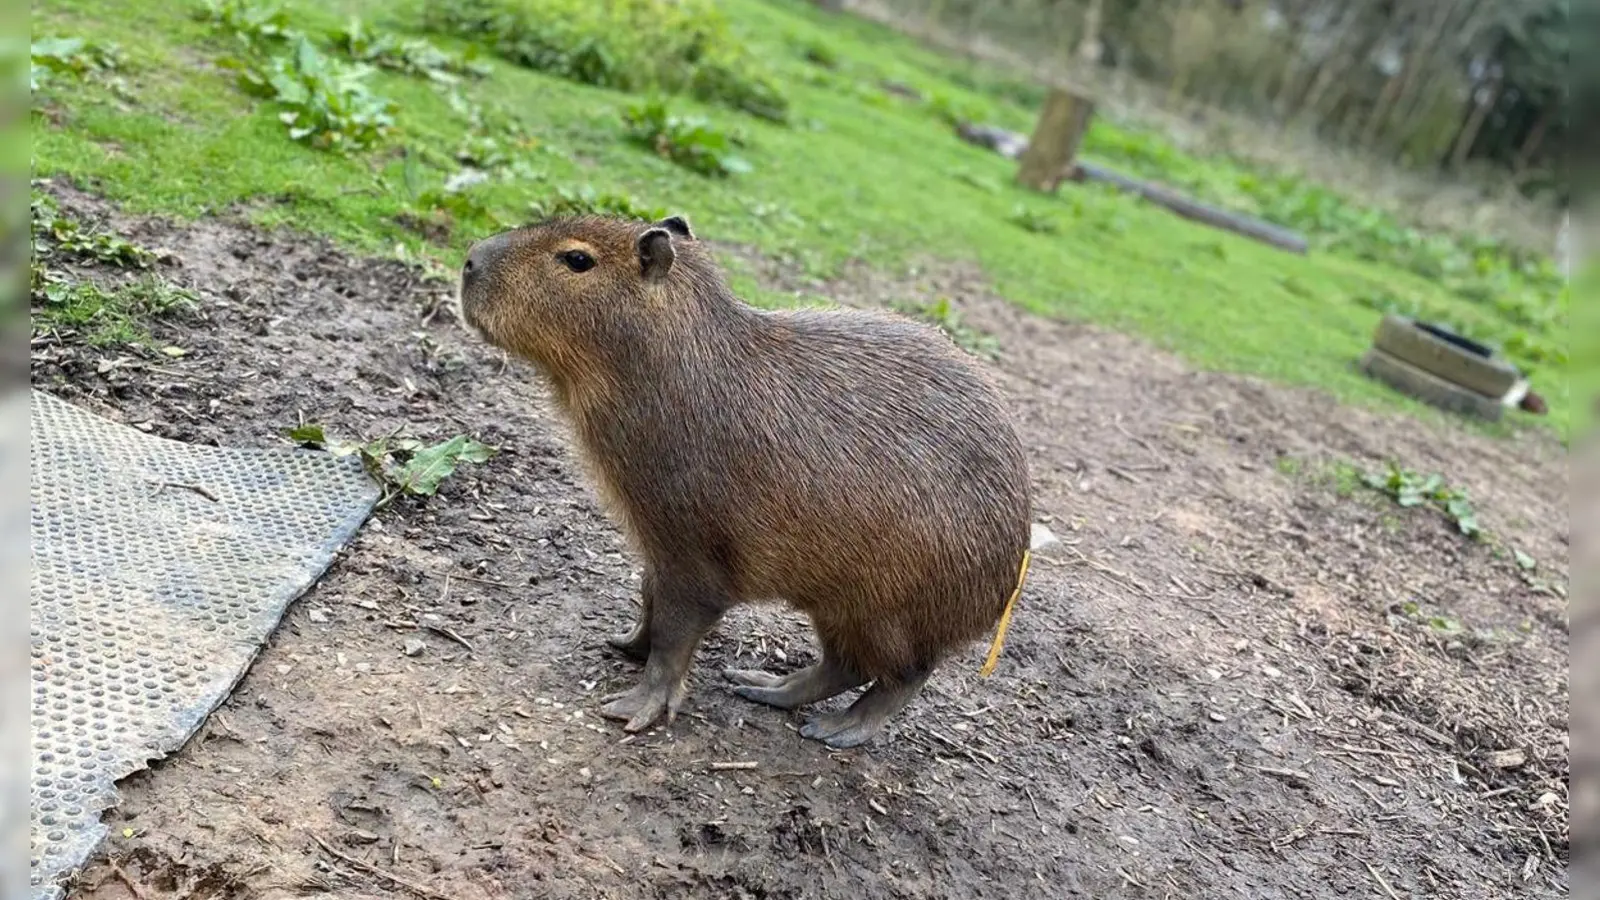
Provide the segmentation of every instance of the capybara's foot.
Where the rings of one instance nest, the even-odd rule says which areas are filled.
[[[820,741],[835,749],[846,749],[860,746],[872,740],[882,729],[885,723],[908,704],[920,691],[930,672],[924,671],[903,679],[878,679],[868,691],[846,710],[838,713],[819,715],[806,722],[799,731],[802,737]]]
[[[687,693],[682,684],[658,683],[653,679],[647,677],[631,689],[602,698],[603,705],[600,711],[602,716],[612,719],[625,721],[624,730],[631,733],[638,732],[650,727],[665,714],[667,724],[671,724],[679,710]]]
[[[882,728],[882,722],[874,723],[866,721],[852,709],[837,713],[820,715],[809,720],[800,729],[801,737],[819,741],[834,749],[847,749],[860,746],[871,740]]]
[[[657,575],[652,577],[653,587],[647,597],[644,614],[637,629],[644,637],[627,636],[622,642],[625,647],[648,646],[648,656],[641,681],[632,689],[605,697],[600,712],[604,717],[626,721],[625,730],[634,733],[648,728],[664,715],[670,725],[687,695],[687,676],[696,647],[730,604],[724,596],[713,596],[708,603],[697,582]]]
[[[782,677],[757,670],[724,670],[724,677],[734,684],[732,691],[745,699],[783,709],[790,709],[824,700],[860,685],[865,680],[826,659],[823,662]]]

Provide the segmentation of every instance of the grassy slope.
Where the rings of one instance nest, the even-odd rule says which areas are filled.
[[[723,0],[736,26],[777,70],[793,102],[797,127],[784,128],[682,99],[674,104],[747,132],[754,173],[720,183],[691,174],[624,142],[620,113],[632,97],[563,81],[496,61],[492,77],[462,89],[471,100],[520,119],[545,148],[527,158],[538,177],[477,189],[503,221],[513,223],[559,186],[617,190],[688,215],[707,237],[748,243],[826,276],[852,256],[883,267],[919,256],[976,260],[1006,297],[1040,314],[1081,318],[1140,333],[1200,365],[1322,387],[1351,400],[1401,406],[1425,416],[1435,415],[1364,379],[1353,367],[1379,316],[1357,300],[1382,292],[1472,321],[1486,313],[1429,281],[1399,269],[1323,253],[1297,257],[1187,222],[1144,203],[1093,188],[1067,187],[1057,199],[1028,195],[1008,185],[1013,164],[960,142],[926,109],[871,89],[875,75],[902,79],[1025,131],[1032,113],[997,93],[968,90],[976,72],[863,21],[829,18],[791,0]],[[232,50],[183,3],[142,3],[132,16],[120,0],[56,0],[34,8],[34,36],[76,36],[118,43],[127,57],[132,103],[99,86],[59,82],[43,94],[51,114],[34,119],[34,174],[78,177],[133,210],[192,216],[240,206],[264,224],[287,223],[327,235],[364,252],[393,252],[396,244],[454,267],[471,241],[496,227],[489,219],[462,222],[444,247],[431,246],[396,222],[417,188],[442,185],[465,123],[440,90],[420,79],[379,73],[371,84],[400,105],[400,133],[381,149],[348,159],[294,145],[267,106],[242,94],[212,61]],[[419,21],[419,1],[293,0],[286,5],[301,30],[327,30],[358,11],[375,24],[403,28]],[[1552,398],[1551,422],[1563,433],[1569,411],[1561,372],[1535,370],[1535,384]],[[801,60],[801,45],[823,41],[844,60],[840,76],[827,76]],[[1019,205],[1060,221],[1058,234],[1034,234],[1008,222]],[[1128,144],[1130,136],[1100,121],[1088,149]],[[760,300],[754,278],[735,270],[735,286]]]

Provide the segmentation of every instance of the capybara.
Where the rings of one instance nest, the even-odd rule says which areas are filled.
[[[652,224],[611,217],[560,217],[497,234],[474,244],[463,267],[460,300],[463,320],[489,342],[532,363],[547,379],[603,502],[643,562],[642,614],[634,629],[609,643],[646,663],[634,688],[606,698],[602,713],[636,732],[678,712],[687,692],[686,677],[699,642],[731,606],[748,601],[786,600],[809,617],[821,646],[821,661],[790,675],[731,669],[723,673],[741,697],[789,710],[871,684],[846,711],[809,718],[800,734],[842,749],[867,742],[912,699],[942,659],[992,632],[1018,585],[1030,538],[1029,476],[1021,445],[999,393],[972,359],[937,329],[899,316],[855,310],[763,310],[733,296],[706,246],[677,215]]]

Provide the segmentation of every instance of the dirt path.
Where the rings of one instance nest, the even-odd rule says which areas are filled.
[[[273,443],[300,416],[344,434],[379,434],[406,422],[427,438],[471,431],[504,449],[491,463],[459,472],[428,504],[400,503],[374,518],[324,580],[296,605],[235,695],[184,750],[126,784],[105,862],[84,873],[77,898],[196,897],[680,898],[1564,897],[1567,879],[1567,486],[1561,448],[1538,438],[1502,442],[1345,408],[1319,395],[1197,372],[1124,336],[1030,318],[991,296],[976,273],[954,270],[895,278],[853,272],[826,291],[850,303],[946,292],[1005,349],[999,365],[1032,457],[1039,513],[1065,542],[1040,554],[995,677],[977,678],[982,647],[946,668],[879,748],[832,754],[794,734],[795,718],[732,698],[712,675],[723,666],[797,668],[813,654],[803,623],[779,609],[739,610],[700,653],[690,716],[633,740],[596,716],[597,696],[631,682],[637,669],[602,647],[601,636],[630,622],[638,577],[615,530],[600,516],[529,369],[482,347],[442,316],[420,323],[437,291],[396,264],[351,260],[322,245],[209,221],[187,228],[114,218],[118,230],[179,253],[173,277],[202,291],[205,320],[159,324],[159,339],[191,351],[176,361],[35,342],[33,384],[170,438],[237,445]],[[1530,575],[1505,552],[1463,540],[1441,516],[1398,507],[1315,474],[1341,459],[1374,467],[1389,455],[1470,488],[1486,529],[1540,562]],[[82,218],[108,214],[99,202],[62,190],[63,209]]]

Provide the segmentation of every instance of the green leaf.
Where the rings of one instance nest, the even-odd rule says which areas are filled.
[[[345,453],[338,455],[346,455],[350,452],[358,452],[362,462],[367,471],[386,485],[389,480],[389,451],[387,439],[381,438],[362,445],[350,447]]]
[[[290,439],[298,443],[322,446],[327,443],[324,426],[318,424],[307,423],[288,430],[287,434]]]
[[[1537,567],[1537,562],[1528,554],[1518,549],[1514,549],[1513,552],[1515,561],[1518,567],[1529,572]]]
[[[1435,630],[1449,633],[1458,632],[1461,628],[1460,623],[1450,617],[1439,615],[1434,615],[1429,618],[1428,622],[1429,626]]]
[[[454,472],[458,464],[463,461],[478,463],[486,461],[496,453],[495,449],[463,435],[458,435],[445,442],[420,449],[404,464],[396,475],[395,480],[402,490],[413,494],[430,495],[435,493],[440,483]]]
[[[497,453],[497,449],[481,443],[469,440],[467,446],[460,455],[460,459],[470,463],[479,464],[485,463]]]

